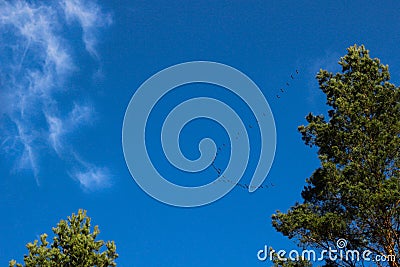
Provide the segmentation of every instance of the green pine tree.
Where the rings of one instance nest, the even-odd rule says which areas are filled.
[[[48,236],[46,233],[40,236],[40,245],[38,239],[32,243],[28,243],[27,247],[29,254],[24,256],[24,264],[17,264],[15,260],[10,260],[9,267],[20,267],[24,266],[29,267],[35,267],[39,266],[44,267],[94,267],[103,267],[116,266],[115,260],[118,256],[115,243],[112,241],[105,242],[101,240],[96,240],[97,236],[100,232],[96,225],[91,233],[91,219],[86,214],[85,210],[79,210],[77,215],[73,214],[67,221],[62,220],[58,223],[57,227],[53,228],[54,236],[51,244],[46,240]]]
[[[272,217],[273,226],[284,235],[299,242],[301,246],[318,249],[336,248],[336,241],[341,237],[349,242],[345,249],[372,250],[371,259],[376,255],[396,255],[395,259],[385,262],[367,263],[382,266],[400,267],[400,177],[399,173],[400,163],[400,89],[390,82],[389,66],[381,64],[379,59],[370,57],[369,52],[364,46],[355,45],[347,49],[348,53],[338,61],[343,71],[335,74],[321,69],[316,77],[320,88],[326,95],[329,108],[328,119],[321,115],[316,116],[310,113],[306,118],[309,125],[298,127],[306,145],[318,147],[318,155],[321,165],[311,176],[302,192],[303,203],[297,203],[285,213],[278,211]],[[331,262],[326,258],[328,266],[361,266],[363,261],[339,260]]]

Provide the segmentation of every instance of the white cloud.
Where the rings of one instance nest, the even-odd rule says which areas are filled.
[[[68,0],[35,2],[18,0],[14,1],[8,1],[0,0],[0,59],[1,63],[0,68],[0,116],[0,147],[6,155],[16,155],[16,169],[31,169],[39,185],[39,179],[41,150],[46,148],[53,148],[59,156],[74,150],[66,145],[65,139],[68,134],[79,130],[78,126],[89,123],[93,118],[94,108],[90,105],[85,105],[74,102],[71,111],[63,113],[60,104],[55,95],[59,97],[68,92],[65,83],[77,70],[73,57],[73,46],[62,34],[67,22],[76,20],[82,29],[83,41],[88,52],[93,56],[97,55],[95,48],[99,28],[111,23],[110,15],[103,13],[98,5],[88,1]],[[83,170],[79,176],[82,180],[89,181],[90,175],[96,183],[86,183],[98,187],[105,181],[105,169],[76,160],[74,164]]]
[[[97,41],[96,35],[99,27],[108,26],[111,22],[111,16],[102,12],[98,6],[92,3],[86,1],[78,0],[64,0],[63,3],[65,15],[68,22],[78,21],[82,29],[83,35],[83,40],[85,44],[86,50],[94,56],[98,56],[97,55],[95,48]]]
[[[46,118],[49,129],[48,137],[49,135],[49,141],[54,150],[60,155],[63,147],[61,139],[63,134],[65,133],[65,129],[63,127],[63,122],[60,118],[46,114]]]
[[[73,173],[72,177],[78,180],[84,190],[92,191],[95,190],[110,186],[110,174],[107,168],[101,168],[96,166],[92,166],[88,168],[87,168],[82,171],[78,171],[74,173]]]
[[[19,161],[17,165],[15,166],[19,169],[30,169],[32,170],[37,183],[38,184],[39,184],[38,175],[38,170],[39,172],[37,161],[37,157],[33,147],[34,145],[34,135],[29,133],[29,129],[28,131],[22,122],[21,124],[19,121],[14,121],[15,124],[17,128],[18,138],[17,142],[19,141],[22,145],[22,153]]]
[[[94,115],[93,107],[89,105],[80,105],[74,102],[74,106],[72,110],[69,115],[69,123],[72,125],[78,125],[84,123],[90,123],[93,119],[93,113]]]
[[[111,178],[110,180],[111,175],[108,168],[102,167],[97,166],[84,161],[75,153],[72,153],[76,161],[80,162],[80,167],[75,169],[70,175],[73,179],[77,180],[85,191],[91,191],[111,186]]]
[[[44,74],[50,74],[49,72],[54,71],[54,74],[61,75],[69,71],[73,66],[69,53],[66,47],[63,45],[64,41],[61,36],[57,33],[59,21],[57,11],[54,7],[42,5],[38,6],[30,5],[22,1],[16,1],[11,3],[3,1],[0,7],[0,21],[2,26],[16,31],[15,38],[17,38],[16,46],[14,51],[17,55],[21,55],[19,64],[17,65],[20,71],[29,50],[33,50],[34,56],[33,60],[37,61],[41,61],[41,66],[44,70],[40,78],[50,78]],[[37,74],[37,68],[33,70],[33,79]]]
[[[63,119],[45,110],[43,111],[48,127],[48,136],[49,142],[51,146],[59,156],[62,156],[64,148],[64,139],[66,135],[73,132],[78,130],[79,126],[84,125],[90,124],[94,118],[93,119],[94,113],[93,106],[74,103],[73,107],[69,114]]]

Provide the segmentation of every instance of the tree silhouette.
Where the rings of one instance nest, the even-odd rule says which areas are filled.
[[[306,145],[318,147],[318,155],[321,165],[311,176],[302,192],[303,203],[296,203],[286,214],[279,211],[272,216],[273,227],[284,235],[297,240],[300,245],[318,249],[338,248],[336,242],[340,238],[347,239],[347,246],[343,250],[371,251],[369,258],[373,259],[377,255],[382,256],[395,255],[395,259],[389,259],[385,262],[369,262],[376,265],[396,267],[400,266],[400,178],[399,174],[400,162],[400,89],[390,82],[389,66],[381,64],[379,59],[370,57],[369,52],[364,46],[355,45],[348,48],[348,53],[338,61],[342,68],[342,72],[334,74],[325,70],[320,70],[316,77],[320,88],[326,95],[329,108],[327,121],[322,115],[316,116],[310,113],[306,118],[309,125],[298,127]],[[359,266],[367,262],[345,259],[331,261],[326,257],[326,266]]]
[[[101,240],[96,241],[97,236],[100,232],[96,225],[91,233],[91,219],[86,214],[86,210],[79,210],[77,215],[74,214],[66,220],[61,220],[53,230],[54,236],[51,244],[46,240],[48,235],[43,233],[40,237],[40,245],[38,239],[31,243],[26,244],[29,254],[24,256],[24,264],[19,264],[14,260],[10,260],[9,267],[20,267],[24,266],[29,267],[57,267],[61,266],[66,267],[101,267],[116,266],[115,260],[118,256],[115,243],[112,241],[105,242]]]

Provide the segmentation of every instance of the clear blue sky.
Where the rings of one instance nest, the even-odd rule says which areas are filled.
[[[400,56],[397,51],[400,41],[400,2],[330,1],[99,1],[68,0],[62,1],[0,1],[0,214],[0,266],[6,266],[11,257],[21,261],[26,250],[24,245],[45,232],[49,233],[59,220],[84,207],[102,232],[99,237],[105,240],[115,240],[119,255],[118,266],[154,267],[159,266],[264,266],[268,264],[257,261],[256,254],[265,244],[278,249],[294,248],[296,244],[273,230],[270,216],[277,210],[286,210],[298,200],[306,179],[318,165],[316,150],[305,147],[296,127],[306,122],[304,118],[309,112],[322,113],[326,112],[325,101],[314,77],[320,68],[337,71],[339,57],[345,55],[347,46],[364,43],[374,56],[389,64],[393,83],[400,82]],[[194,60],[216,61],[235,67],[250,77],[262,90],[271,107],[277,127],[277,149],[274,164],[264,184],[274,186],[251,194],[238,187],[216,202],[203,207],[186,209],[168,206],[155,200],[142,191],[131,177],[124,160],[121,142],[122,121],[129,101],[137,88],[153,74],[171,65]],[[206,134],[213,136],[219,146],[228,138],[218,125],[200,121],[183,130],[182,150],[190,157],[197,158],[197,140]],[[236,100],[211,86],[187,86],[186,90],[176,92],[160,104],[160,115],[174,104],[193,95],[217,96],[234,106]],[[159,149],[152,143],[155,164],[166,165]],[[253,161],[241,182],[248,183],[258,155],[251,155]],[[208,169],[201,181],[209,181],[214,172]],[[170,180],[184,181],[177,171]],[[254,133],[250,142],[256,147],[259,140]],[[251,115],[244,109],[241,116],[245,118]],[[222,158],[221,165],[227,164]]]

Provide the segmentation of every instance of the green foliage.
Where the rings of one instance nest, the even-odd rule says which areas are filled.
[[[279,267],[310,267],[312,266],[311,263],[303,259],[296,260],[284,259],[274,258],[273,262],[274,266]]]
[[[371,58],[364,46],[355,45],[348,48],[348,53],[339,60],[343,72],[334,74],[322,69],[316,76],[321,90],[327,95],[328,119],[321,115],[316,116],[310,113],[306,118],[309,125],[298,127],[306,145],[318,147],[318,156],[322,165],[311,176],[302,192],[303,203],[296,203],[286,214],[279,211],[272,216],[273,226],[284,235],[299,241],[300,245],[319,249],[336,248],[336,239],[345,238],[348,242],[347,249],[370,250],[376,255],[396,255],[396,261],[387,263],[391,266],[400,266],[400,178],[399,174],[400,164],[400,89],[389,82],[390,78],[388,67],[380,63],[379,59]],[[362,263],[339,261],[328,265],[354,266]]]
[[[104,242],[103,240],[95,241],[100,231],[96,225],[91,233],[91,220],[86,214],[85,210],[79,210],[77,215],[73,214],[67,221],[62,220],[58,223],[57,227],[52,229],[55,235],[51,244],[47,240],[47,234],[40,235],[40,245],[38,240],[27,244],[27,248],[30,254],[24,256],[24,264],[17,264],[15,260],[10,260],[9,267],[20,267],[24,266],[29,267],[57,267],[61,266],[68,267],[103,267],[116,266],[115,259],[119,256],[116,252],[116,246],[113,241]]]
[[[275,267],[312,267],[312,264],[307,260],[300,257],[300,258],[296,260],[291,260],[290,258],[280,257],[275,251],[272,255],[272,261]],[[270,251],[270,253],[272,252],[274,251]]]

